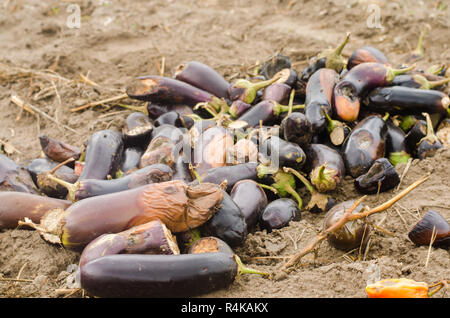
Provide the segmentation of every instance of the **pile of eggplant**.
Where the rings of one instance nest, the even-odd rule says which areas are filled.
[[[449,96],[443,92],[449,79],[445,77],[446,68],[434,66],[420,71],[408,58],[408,65],[393,66],[385,55],[375,48],[367,46],[357,50],[346,60],[341,52],[349,39],[349,34],[336,49],[322,51],[301,73],[293,69],[289,57],[279,54],[262,64],[257,75],[229,82],[210,66],[194,61],[179,65],[171,77],[152,75],[138,77],[126,85],[128,97],[147,103],[142,107],[128,106],[131,110],[122,131],[98,130],[79,148],[44,135],[39,136],[43,157],[19,164],[0,154],[0,229],[15,228],[20,224],[35,227],[45,240],[81,252],[78,280],[87,294],[98,297],[182,297],[199,295],[229,286],[240,274],[251,273],[269,275],[245,267],[233,250],[244,243],[249,233],[283,228],[300,219],[303,213],[326,213],[324,227],[332,226],[349,206],[349,202],[337,202],[333,195],[345,176],[352,176],[357,191],[363,194],[374,194],[392,189],[401,181],[394,167],[413,158],[422,159],[433,155],[437,149],[447,146],[448,140],[437,136],[447,136],[450,125]],[[347,225],[328,240],[336,249],[349,250],[361,245],[367,237],[369,225],[356,223]]]

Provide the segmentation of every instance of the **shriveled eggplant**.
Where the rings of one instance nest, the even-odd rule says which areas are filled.
[[[156,164],[163,164],[168,166],[173,167],[175,160],[175,144],[170,138],[163,136],[158,136],[151,141],[144,153],[141,157],[139,165],[140,168]]]
[[[23,167],[18,164],[13,160],[6,156],[7,155],[0,154],[0,191],[16,191],[20,192],[29,193],[40,194],[34,183],[30,174],[25,167]]]
[[[378,158],[373,164],[367,172],[354,180],[354,185],[358,192],[366,194],[374,194],[380,192],[384,192],[389,190],[397,186],[400,182],[400,178],[393,165],[385,158]]]
[[[408,236],[413,243],[419,246],[424,245],[429,245],[434,238],[433,246],[445,248],[450,248],[450,227],[449,223],[445,220],[441,214],[434,210],[429,210],[420,220],[415,223],[409,232]]]
[[[42,150],[47,157],[57,162],[63,162],[70,158],[77,160],[80,158],[81,153],[81,149],[72,145],[66,143],[49,137],[43,134],[39,136],[39,139]],[[70,164],[73,168],[73,163]]]

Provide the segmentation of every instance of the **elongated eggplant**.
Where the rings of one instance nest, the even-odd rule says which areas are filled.
[[[311,142],[313,135],[313,127],[311,123],[308,119],[305,114],[298,112],[292,112],[285,117],[281,122],[280,129],[282,133],[283,139],[289,142],[296,143],[301,147],[305,146]]]
[[[230,101],[241,100],[246,103],[250,104],[254,102],[258,91],[259,91],[275,82],[280,78],[277,76],[265,81],[261,81],[254,83],[248,80],[242,79],[237,80],[229,87],[228,92]]]
[[[399,163],[407,163],[411,156],[408,152],[406,144],[406,135],[404,131],[400,128],[395,125],[391,120],[387,120],[386,122],[388,130],[387,132],[386,139],[385,155],[394,167]]]
[[[264,191],[258,183],[253,180],[248,179],[244,179],[236,183],[231,190],[230,195],[233,201],[237,204],[245,218],[247,226],[247,232],[250,232],[257,225],[263,211],[268,204],[268,200],[266,195]]]
[[[210,93],[215,96],[222,98],[228,98],[228,89],[231,84],[227,81],[215,70],[211,67],[207,65],[197,61],[190,61],[190,62],[181,64],[177,67],[174,76],[175,79],[185,82],[191,85]]]
[[[400,178],[393,165],[385,158],[378,158],[373,164],[367,172],[354,180],[354,185],[358,192],[366,194],[375,194],[379,192],[384,192],[389,190],[397,186],[400,182]]]
[[[127,116],[126,121],[126,125],[124,128],[123,136],[124,142],[127,147],[136,146],[134,147],[146,148],[149,143],[151,138],[151,134],[154,127],[147,115],[143,113],[139,112],[134,112]]]
[[[279,53],[263,63],[260,70],[260,74],[264,76],[265,79],[269,79],[273,78],[275,74],[283,70],[284,69],[290,69],[291,67],[291,62],[289,57]]]
[[[77,160],[80,158],[81,153],[81,149],[58,140],[51,138],[46,135],[40,135],[39,139],[41,147],[45,155],[52,160],[59,162],[63,162],[70,158]],[[68,164],[73,167],[73,163]]]
[[[443,90],[446,84],[450,82],[450,78],[445,78],[434,80],[429,80],[421,74],[406,74],[397,76],[392,82],[392,86],[397,86],[408,87],[412,88],[430,90],[430,89]]]
[[[175,148],[175,144],[170,138],[163,136],[158,136],[151,141],[141,158],[139,166],[141,168],[152,165],[157,164],[163,164],[168,166],[173,167],[175,160],[175,154],[174,152]]]
[[[306,89],[305,111],[305,115],[309,122],[311,123],[314,133],[318,133],[322,131],[326,128],[327,121],[326,120],[325,114],[331,114],[332,110],[332,102],[333,90],[336,84],[339,80],[339,74],[335,71],[331,69],[323,68],[314,73],[310,78],[307,84]]]
[[[354,51],[350,57],[347,64],[347,69],[349,70],[358,65],[364,63],[373,62],[388,65],[390,64],[385,54],[378,49],[371,46],[365,46],[361,48]]]
[[[212,236],[217,237],[224,241],[233,248],[243,244],[247,236],[247,226],[244,215],[238,205],[233,200],[229,194],[223,191],[223,198],[220,203],[220,208],[213,216],[200,227],[200,230],[203,236]]]
[[[382,118],[375,115],[372,115],[360,121],[350,134],[343,146],[343,157],[347,171],[351,176],[355,178],[365,173],[372,165],[375,160],[384,157],[385,151],[385,141],[387,133],[387,126],[385,122]]]
[[[136,147],[128,147],[123,151],[122,160],[120,165],[120,169],[124,174],[128,174],[138,169],[139,167],[140,160],[144,152],[144,150],[140,148]]]
[[[337,249],[342,250],[347,252],[353,249],[361,247],[364,250],[370,236],[371,228],[369,225],[360,220],[354,220],[352,221],[346,222],[342,228],[336,232],[329,234],[327,238],[329,244]],[[324,219],[323,226],[323,230],[327,229],[339,221],[346,212],[351,208],[355,201],[350,201],[346,201],[338,204],[328,211]],[[351,214],[358,214],[363,209],[363,205],[359,204]]]
[[[341,54],[348,41],[351,33],[347,33],[346,37],[342,43],[334,49],[326,49],[310,60],[308,67],[303,70],[301,77],[303,81],[307,82],[314,73],[320,69],[325,68],[332,69],[339,73],[344,69],[347,63],[346,59],[341,55]]]
[[[272,100],[278,103],[282,104],[287,102],[289,97],[289,95],[292,89],[289,85],[282,83],[273,83],[265,88],[262,95],[261,100]]]
[[[117,179],[106,180],[92,179],[84,179],[72,184],[49,175],[50,179],[65,187],[68,191],[67,198],[72,201],[77,201],[96,196],[119,192],[139,187],[150,184],[164,182],[172,180],[173,171],[169,166],[162,164],[153,164],[137,170],[129,174]]]
[[[79,266],[81,267],[95,259],[109,255],[122,254],[158,254],[173,255],[180,254],[176,239],[162,222],[158,220],[154,220],[144,224],[133,227],[125,231],[113,234],[103,234],[88,244],[84,249],[80,257]]]
[[[129,190],[88,198],[75,203],[65,210],[52,210],[41,221],[41,225],[46,224],[45,232],[58,236],[61,242],[66,248],[78,250],[99,236],[106,233],[118,233],[137,225],[143,224],[157,219],[164,223],[170,231],[174,233],[186,231],[191,228],[198,227],[208,220],[216,213],[223,198],[223,192],[218,185],[207,183],[195,186],[189,186],[181,181],[176,180],[143,186]]]
[[[240,181],[246,179],[257,180],[257,170],[258,162],[250,162],[241,164],[212,168],[206,171],[206,173],[201,178],[201,182],[207,182],[217,184],[219,185],[226,181],[226,191],[230,192],[234,185]],[[194,180],[192,184],[198,184],[198,180]]]
[[[0,192],[0,229],[12,229],[17,227],[19,221],[23,221],[26,217],[33,221],[31,222],[39,223],[44,215],[50,210],[59,208],[64,209],[68,208],[73,203],[69,201],[57,199],[35,194],[19,192],[9,191],[7,192]]]
[[[209,169],[226,166],[227,162],[226,153],[227,155],[227,149],[234,145],[234,141],[232,136],[226,128],[220,126],[216,126],[207,129],[200,135],[198,141],[194,144],[193,153],[193,161],[196,165],[196,171],[202,179]]]
[[[200,238],[193,243],[189,248],[187,252],[189,254],[197,254],[206,253],[219,252],[224,253],[230,255],[234,255],[234,253],[230,246],[226,242],[216,237],[210,236],[208,237],[204,237]]]
[[[448,95],[439,91],[431,90],[426,90],[414,88],[398,86],[393,86],[391,87],[382,87],[373,89],[364,102],[367,106],[369,108],[378,112],[382,112],[384,111],[394,113],[419,114],[423,112],[445,114],[450,104],[450,99]]]
[[[269,274],[245,268],[237,255],[231,255],[224,253],[215,252],[209,253],[170,255],[126,255],[120,254],[101,257],[81,267],[80,276],[81,287],[90,294],[99,297],[108,297],[121,298],[130,297],[134,298],[141,297],[192,297],[225,288],[230,285],[242,274],[252,273],[263,275]]]
[[[247,123],[247,127],[254,127],[259,126],[262,121],[262,125],[268,125],[273,124],[274,120],[283,112],[289,111],[289,106],[281,105],[273,101],[262,101],[252,107],[246,112],[237,119]],[[302,109],[306,106],[302,105],[296,105],[291,108],[294,110],[298,109]]]
[[[306,156],[302,148],[298,144],[291,142],[286,141],[283,139],[276,136],[272,136],[263,142],[262,148],[263,150],[267,149],[267,154],[270,158],[272,165],[277,165],[277,163],[279,167],[287,166],[285,167],[291,167],[298,170],[302,168],[306,160]]]
[[[16,191],[20,192],[29,193],[40,194],[34,183],[29,173],[26,168],[19,165],[14,161],[5,155],[0,154],[0,191]]]
[[[225,102],[225,101],[201,89],[179,80],[155,75],[136,77],[128,86],[126,92],[130,98],[141,100],[163,105],[177,105],[181,104],[193,107],[200,103],[207,103],[219,112]]]
[[[417,144],[417,155],[419,159],[423,159],[433,156],[436,151],[437,150],[443,147],[443,146],[439,139],[434,132],[433,125],[429,114],[427,113],[422,114],[426,117],[427,129],[426,136],[421,139]]]
[[[311,144],[305,149],[306,153],[307,163],[306,163],[311,182],[319,192],[325,192],[335,190],[343,177],[345,176],[345,164],[340,153],[337,151],[323,144]]]
[[[396,76],[409,72],[416,66],[400,69],[394,69],[379,63],[374,63],[370,62],[357,65],[348,72],[334,87],[333,104],[335,114],[342,120],[347,121],[354,121],[358,118],[360,107],[361,99],[365,98],[369,91],[378,87],[386,86],[391,83]]]
[[[281,198],[273,201],[269,203],[263,211],[261,215],[260,222],[261,227],[265,229],[270,232],[274,229],[279,229],[288,226],[290,222],[300,220],[301,215],[297,204],[294,200],[287,198]]]
[[[124,146],[122,134],[116,131],[110,130],[101,130],[94,133],[89,140],[86,150],[85,163],[82,171],[78,180],[89,179],[106,179],[108,175],[113,176],[119,168],[122,156]]]

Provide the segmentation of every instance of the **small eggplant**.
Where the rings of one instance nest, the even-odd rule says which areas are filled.
[[[44,215],[49,211],[53,209],[67,209],[73,202],[48,197],[40,195],[20,192],[9,191],[7,192],[0,192],[0,229],[13,229],[17,227],[19,221],[23,221],[26,217],[35,223],[39,223]]]
[[[284,140],[297,144],[301,147],[303,147],[310,143],[313,137],[313,127],[311,123],[308,119],[305,114],[298,112],[292,112],[285,117],[282,121],[280,127]]]
[[[268,204],[268,200],[266,195],[264,191],[258,183],[253,180],[246,179],[238,182],[234,185],[230,193],[231,199],[237,204],[245,218],[247,226],[247,232],[250,232],[257,224],[263,211]]]
[[[269,79],[273,78],[275,74],[283,70],[284,69],[290,69],[291,67],[291,62],[289,57],[281,54],[279,53],[271,58],[265,62],[263,64],[261,67],[260,74],[264,76],[265,79]]]
[[[124,146],[122,134],[116,131],[110,130],[101,130],[94,133],[89,140],[86,148],[85,163],[82,171],[78,180],[89,179],[106,179],[108,175],[114,176],[120,165]]]
[[[140,160],[144,152],[145,151],[140,148],[136,147],[128,147],[123,151],[122,161],[120,165],[120,169],[124,174],[128,174],[138,169],[139,167]]]
[[[297,170],[301,169],[305,163],[306,159],[306,156],[303,150],[298,144],[291,142],[286,141],[283,139],[276,136],[271,136],[270,138],[266,139],[262,145],[262,151],[267,150],[267,154],[270,158],[271,164],[280,167],[286,166],[287,167],[291,167]]]
[[[306,149],[307,166],[311,182],[319,192],[323,192],[332,191],[336,189],[341,180],[345,175],[345,163],[340,153],[332,148],[322,144],[310,144]]]
[[[433,89],[442,90],[446,84],[450,82],[450,78],[444,78],[437,80],[430,81],[424,76],[420,74],[406,74],[404,75],[400,75],[395,78],[392,83],[392,86],[399,86],[412,88],[429,90]]]
[[[360,247],[364,250],[367,244],[371,230],[370,225],[364,223],[360,220],[353,220],[345,223],[343,227],[337,231],[328,235],[327,238],[329,244],[337,249],[347,252],[356,248]],[[340,203],[336,205],[328,211],[324,219],[323,226],[324,230],[329,228],[341,219],[346,212],[350,209],[355,202],[351,200]],[[357,214],[363,209],[363,205],[359,204],[351,214]]]
[[[429,113],[422,114],[426,117],[427,129],[426,136],[421,139],[417,144],[417,155],[419,159],[424,159],[427,157],[432,157],[437,150],[443,147],[442,143],[440,142],[438,137],[435,135],[431,119]]]
[[[210,93],[215,96],[222,98],[228,98],[228,88],[230,87],[230,83],[225,80],[218,72],[209,66],[199,62],[195,61],[190,61],[190,62],[179,65],[176,69],[174,76],[175,79],[185,82],[191,85]]]
[[[349,70],[358,65],[363,63],[374,62],[386,65],[390,64],[386,56],[381,51],[376,48],[369,46],[365,46],[361,48],[354,51],[350,57],[347,64],[347,69]]]
[[[103,234],[88,244],[84,249],[80,257],[79,267],[81,267],[95,259],[109,255],[122,254],[154,254],[175,255],[180,254],[176,239],[162,222],[158,220],[155,220],[144,224],[136,226],[122,232],[114,234]]]
[[[294,200],[287,198],[281,198],[273,201],[269,203],[263,211],[261,215],[260,222],[261,227],[265,229],[269,232],[275,229],[279,229],[288,226],[290,222],[295,221],[299,221],[301,216],[298,206]]]
[[[149,143],[151,138],[151,134],[154,127],[149,118],[145,114],[138,112],[134,112],[127,116],[126,121],[126,126],[124,129],[123,136],[124,142],[127,147],[133,146],[138,147],[145,149]]]
[[[65,187],[68,191],[67,198],[73,202],[96,196],[119,192],[139,187],[150,184],[164,182],[172,180],[172,171],[169,166],[162,164],[153,164],[137,170],[129,174],[117,179],[106,180],[92,179],[86,179],[78,181],[73,184],[64,181],[52,176],[48,176],[51,180]]]
[[[241,116],[237,119],[240,121],[246,122],[248,127],[255,127],[259,126],[262,121],[262,125],[271,125],[277,118],[282,112],[288,112],[291,107],[283,105],[273,101],[262,101],[252,107],[246,112]],[[292,107],[292,110],[300,109],[304,109],[305,105],[296,105]]]
[[[211,218],[217,211],[224,195],[220,187],[214,184],[206,183],[196,186],[188,186],[181,181],[176,180],[143,186],[129,190],[84,199],[73,204],[65,210],[53,210],[41,219],[41,230],[46,233],[56,235],[66,248],[78,250],[99,236],[106,233],[116,233],[124,231],[134,226],[146,223],[155,220],[161,220],[172,233],[183,232],[201,225]]]
[[[287,102],[289,98],[290,93],[292,89],[289,85],[282,83],[273,83],[265,88],[263,92],[263,94],[261,100],[272,100],[278,103],[282,104]]]
[[[165,77],[154,75],[156,76],[144,76],[134,79],[129,85],[126,92],[130,98],[146,101],[163,105],[185,105],[193,107],[200,103],[207,103],[217,111],[221,110],[225,102],[225,101],[203,90],[182,81]]]
[[[280,78],[277,76],[265,81],[261,81],[254,83],[244,79],[237,80],[230,86],[228,90],[229,96],[230,101],[240,100],[248,104],[252,104],[254,102],[257,95],[257,92],[270,85],[277,81]]]
[[[233,118],[237,118],[244,114],[247,110],[248,110],[253,106],[250,104],[248,104],[240,100],[236,100],[235,102],[234,100],[229,109],[229,113]]]
[[[175,154],[174,152],[175,148],[175,144],[170,138],[163,136],[158,136],[151,141],[146,150],[142,156],[140,160],[139,167],[142,168],[152,165],[157,164],[163,164],[168,166],[172,168],[175,162]]]
[[[200,295],[225,288],[232,284],[241,274],[253,274],[268,275],[268,273],[260,272],[244,267],[238,256],[217,252],[209,253],[170,255],[124,255],[120,254],[101,257],[80,268],[80,286],[90,294],[99,297],[108,297],[119,298],[130,297],[134,298],[143,297],[170,297],[191,297]]]
[[[332,110],[332,102],[333,90],[336,84],[339,80],[339,76],[337,72],[331,69],[323,68],[314,73],[310,78],[307,84],[306,89],[305,112],[306,117],[312,125],[314,133],[318,133],[324,130],[327,124],[326,114],[331,114]]]
[[[450,247],[450,226],[448,222],[443,218],[441,214],[433,210],[429,210],[421,219],[414,224],[408,235],[411,241],[418,246],[424,245],[428,246],[434,238],[433,246],[437,247],[448,248]]]
[[[19,165],[14,161],[5,155],[0,154],[0,191],[16,191],[20,192],[29,193],[40,194],[34,183],[30,174],[27,169]]]
[[[416,65],[402,69],[394,69],[379,63],[370,62],[357,65],[348,72],[334,87],[333,104],[335,114],[342,120],[350,122],[357,120],[359,113],[361,100],[373,89],[390,84],[396,76],[411,71]]]
[[[246,179],[257,180],[257,170],[258,162],[250,162],[246,163],[228,166],[218,167],[209,169],[201,178],[201,182],[205,182],[212,183],[219,185],[226,181],[226,191],[230,192],[234,185],[240,181]],[[192,184],[198,184],[198,180],[194,180]]]
[[[354,180],[354,185],[358,192],[365,194],[374,194],[387,191],[397,186],[400,182],[400,178],[393,165],[385,158],[378,158],[373,164],[367,172]]]
[[[216,126],[207,129],[200,135],[198,141],[194,144],[193,153],[193,157],[194,163],[198,164],[196,168],[197,172],[202,179],[209,169],[213,168],[222,167],[227,164],[227,157],[226,159],[227,150],[235,144],[232,136],[226,128],[220,126]]]
[[[417,145],[420,141],[422,139],[427,135],[427,124],[425,120],[416,120],[415,124],[412,127],[406,135],[405,138],[405,142],[408,152],[416,156],[417,156]]]
[[[233,248],[242,245],[248,235],[247,226],[244,215],[238,205],[233,200],[229,194],[223,191],[223,198],[220,204],[219,210],[207,221],[199,228],[203,236],[212,236],[220,238]]]
[[[203,237],[195,241],[188,249],[187,254],[195,254],[208,253],[217,252],[224,253],[230,255],[234,255],[234,252],[228,244],[222,240],[216,237],[208,236],[210,237]]]
[[[398,86],[393,86],[391,87],[382,87],[372,90],[364,102],[368,108],[378,112],[382,112],[415,114],[419,114],[423,112],[446,114],[450,104],[450,99],[448,95],[439,91],[431,90],[426,90],[414,88]]]
[[[346,37],[340,45],[334,49],[327,49],[322,52],[310,60],[308,67],[303,70],[301,77],[303,81],[307,82],[314,73],[318,70],[323,68],[332,69],[339,73],[344,69],[347,63],[346,59],[341,55],[344,48],[349,41],[350,33],[347,33]]]
[[[408,152],[406,144],[406,135],[404,131],[400,128],[394,125],[394,123],[390,120],[385,121],[388,129],[386,137],[386,142],[385,153],[386,157],[394,167],[400,163],[407,163],[411,156]]]
[[[49,137],[45,135],[40,135],[39,139],[41,147],[45,155],[52,160],[59,162],[63,162],[71,158],[78,160],[81,154],[81,149],[77,147],[68,144],[55,139]]]
[[[385,120],[375,115],[367,117],[357,124],[348,137],[343,146],[343,157],[347,172],[354,178],[355,178],[365,173],[372,165],[375,160],[384,157],[385,151],[385,143],[387,132],[387,126]]]

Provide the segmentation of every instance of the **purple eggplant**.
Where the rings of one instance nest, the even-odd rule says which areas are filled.
[[[27,169],[19,165],[14,161],[5,155],[0,154],[0,191],[15,191],[27,193],[40,194],[34,183],[30,174]]]
[[[236,183],[231,190],[230,195],[233,200],[238,206],[241,210],[242,214],[244,215],[247,226],[247,231],[250,232],[257,224],[263,211],[268,204],[268,200],[266,195],[264,191],[258,183],[253,180],[248,179],[244,179]]]
[[[140,148],[136,147],[127,147],[129,148],[125,148],[124,153],[123,151],[122,161],[120,165],[120,169],[124,174],[128,174],[138,169],[141,158],[144,152],[144,150]]]
[[[378,158],[373,164],[367,172],[354,180],[354,185],[358,192],[365,194],[374,194],[387,191],[397,186],[400,182],[400,178],[393,165],[385,158]]]
[[[296,71],[290,68],[286,68],[279,71],[279,72],[274,75],[274,77],[279,77],[279,78],[275,83],[288,85],[292,88],[293,88],[297,85],[298,75]]]
[[[174,150],[176,149],[175,144],[170,138],[163,136],[158,136],[151,141],[146,150],[142,156],[140,160],[139,167],[142,168],[150,165],[157,164],[163,164],[168,166],[172,168],[175,162],[175,155]]]
[[[96,196],[119,192],[150,184],[163,182],[172,180],[173,173],[171,168],[163,164],[153,164],[137,170],[129,174],[117,179],[108,180],[88,179],[80,180],[73,184],[68,183],[53,176],[49,176],[50,179],[65,187],[68,191],[67,198],[72,201],[77,201]]]
[[[78,160],[80,157],[82,152],[80,148],[76,147],[55,139],[49,137],[45,135],[40,135],[39,139],[42,150],[47,157],[57,162],[63,162],[71,158]],[[68,165],[73,167],[73,163],[69,163]]]
[[[234,100],[230,107],[228,112],[233,118],[237,118],[244,114],[247,110],[248,110],[253,106],[250,104],[248,104],[240,100],[236,100],[235,102]]]
[[[279,229],[288,226],[290,222],[295,221],[299,221],[301,216],[300,211],[297,204],[294,200],[287,198],[281,198],[273,201],[269,203],[263,211],[260,218],[260,223],[261,227],[269,232],[275,229]]]
[[[122,156],[124,145],[122,134],[116,131],[110,130],[101,130],[94,133],[89,140],[86,148],[85,163],[82,171],[78,180],[89,179],[106,179],[108,175],[114,176],[119,168]]]
[[[305,163],[306,159],[306,156],[303,150],[298,144],[291,142],[286,141],[283,139],[276,136],[272,136],[263,142],[262,148],[267,150],[267,155],[270,156],[270,159],[273,165],[278,164],[279,167],[291,167],[297,170],[301,169]]]
[[[386,157],[394,167],[399,163],[407,163],[411,156],[408,152],[406,144],[406,135],[402,129],[394,125],[394,123],[390,120],[385,121],[388,129],[386,137],[386,144],[385,153]]]
[[[416,120],[415,124],[412,127],[406,135],[405,138],[405,143],[408,153],[412,154],[417,157],[417,145],[420,141],[422,139],[427,135],[427,124],[425,120]]]
[[[305,111],[305,115],[309,122],[311,123],[314,133],[318,133],[326,129],[327,122],[325,115],[327,114],[331,114],[332,110],[332,102],[333,90],[340,77],[337,72],[331,69],[323,68],[314,73],[310,78],[307,84],[306,89]]]
[[[194,242],[188,249],[187,254],[195,254],[208,253],[217,252],[224,253],[230,255],[234,255],[234,252],[228,244],[222,240],[216,237],[210,236],[200,238]]]
[[[292,112],[285,117],[282,121],[280,127],[282,133],[283,139],[289,142],[295,143],[302,147],[303,147],[310,143],[312,139],[313,135],[313,127],[311,123],[308,119],[305,114],[298,112]]]
[[[373,62],[388,65],[390,64],[386,56],[378,49],[371,46],[365,46],[361,48],[354,51],[350,57],[347,64],[347,69],[349,70],[358,65],[364,63]]]
[[[379,63],[369,62],[371,63],[363,63],[358,65],[353,68],[335,85],[334,90],[333,101],[334,112],[341,120],[350,122],[357,120],[359,113],[361,100],[372,90],[378,87],[386,86],[392,82],[395,76],[410,72],[416,65],[407,68],[399,69],[394,69]]]
[[[150,141],[152,131],[154,127],[148,116],[140,112],[134,112],[127,116],[123,134],[124,144],[128,147],[134,146],[139,147],[145,149],[148,145]]]
[[[343,157],[347,171],[351,176],[355,178],[365,173],[372,165],[375,160],[384,157],[385,151],[385,143],[387,132],[387,126],[385,121],[383,118],[373,115],[362,120],[355,127],[343,145]]]
[[[189,115],[193,114],[193,108],[185,105],[160,105],[153,103],[149,102],[145,108],[134,109],[135,111],[138,110],[142,112],[147,115],[150,119],[154,120],[158,118],[160,116],[166,113],[171,111],[175,111],[179,113],[181,115]]]
[[[273,83],[265,88],[262,95],[261,100],[272,100],[278,103],[282,104],[287,102],[292,88],[288,85],[283,83]]]
[[[228,88],[230,87],[230,83],[225,80],[218,72],[209,66],[199,62],[195,61],[190,61],[190,62],[179,65],[176,69],[174,76],[175,79],[185,82],[191,85],[210,93],[215,96],[222,98],[228,98]]]

